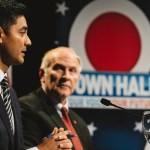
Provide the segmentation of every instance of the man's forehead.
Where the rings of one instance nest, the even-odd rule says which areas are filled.
[[[11,28],[16,28],[20,30],[24,29],[25,30],[29,29],[28,28],[26,20],[24,16],[20,16],[16,19],[16,23],[11,26]]]
[[[74,67],[72,68],[76,68],[80,65],[79,64],[77,61],[73,62],[73,61],[69,63],[65,61],[61,60],[57,60],[52,63],[54,66],[58,65],[56,66],[62,66],[71,68]]]

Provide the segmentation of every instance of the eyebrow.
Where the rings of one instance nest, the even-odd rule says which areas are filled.
[[[28,30],[28,26],[24,26],[19,30]]]
[[[65,69],[66,66],[60,63],[56,63],[53,67],[60,66],[60,67],[64,67]],[[73,68],[77,69],[79,68],[75,65],[73,66],[68,66],[66,67]]]

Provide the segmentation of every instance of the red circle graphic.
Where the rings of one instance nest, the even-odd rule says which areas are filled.
[[[130,71],[136,64],[139,58],[141,50],[141,43],[139,34],[137,29],[133,22],[128,18],[124,15],[118,13],[110,12],[111,13],[106,13],[101,15],[94,20],[90,25],[87,31],[85,41],[86,52],[89,59],[89,60],[95,69],[101,71]]]

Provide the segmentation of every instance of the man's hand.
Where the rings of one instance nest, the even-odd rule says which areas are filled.
[[[53,133],[52,131],[53,136],[49,138],[45,137],[45,139],[44,137],[42,143],[37,146],[39,150],[71,150],[73,146],[73,145],[70,139],[66,138],[68,137],[66,136],[70,134],[70,131],[66,130],[65,132],[63,128],[57,129],[59,128],[54,128]]]

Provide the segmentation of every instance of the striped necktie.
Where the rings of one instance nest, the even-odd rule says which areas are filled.
[[[6,75],[1,82],[1,86],[3,91],[2,93],[4,106],[5,106],[6,112],[7,112],[10,123],[12,133],[14,134],[14,120],[13,113],[11,105],[11,100],[10,96],[9,87],[8,81]]]
[[[68,130],[70,130],[73,134],[77,135],[77,134],[73,126],[69,117],[68,112],[65,107],[62,107],[61,111],[62,113],[62,119],[64,123]],[[78,136],[76,137],[75,137],[71,139],[73,143],[75,150],[83,150],[83,149],[82,145]]]

